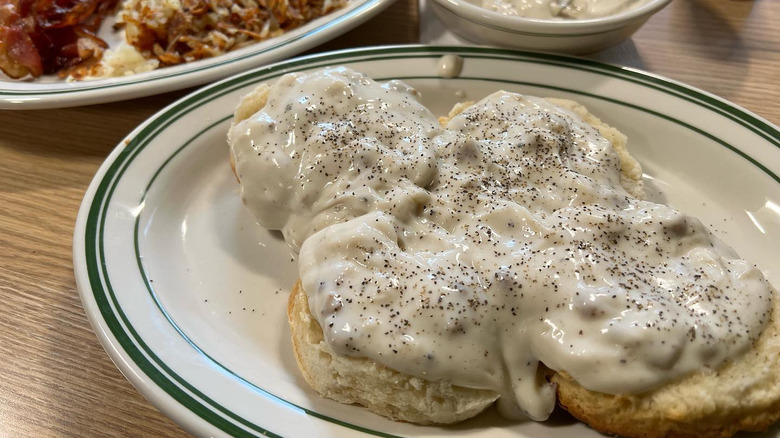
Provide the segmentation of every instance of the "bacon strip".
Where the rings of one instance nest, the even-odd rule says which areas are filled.
[[[41,75],[43,71],[42,61],[36,47],[28,34],[23,30],[15,26],[0,27],[0,69],[8,76],[14,78],[20,78],[28,75],[37,76]]]
[[[95,35],[103,18],[114,10],[117,0],[0,0],[0,69],[11,78],[37,77],[43,74],[59,73],[62,77],[67,74],[68,70],[86,63],[90,64],[98,61],[107,45]]]
[[[0,69],[10,77],[17,78],[29,75],[37,76],[41,74],[43,69],[41,60],[36,47],[28,34],[31,27],[31,20],[24,20],[19,12],[20,6],[19,1],[5,0],[0,0]]]

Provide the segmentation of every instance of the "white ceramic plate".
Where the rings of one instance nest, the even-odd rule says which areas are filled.
[[[563,414],[546,423],[516,423],[500,419],[493,411],[451,428],[424,427],[388,421],[358,407],[341,405],[318,397],[302,380],[292,356],[285,314],[287,294],[296,278],[296,263],[280,236],[260,228],[242,206],[237,185],[229,167],[226,133],[237,99],[261,81],[271,81],[290,70],[307,70],[329,65],[346,65],[380,79],[401,78],[417,87],[434,113],[443,114],[458,100],[479,98],[502,87],[530,94],[574,98],[630,137],[630,149],[646,169],[648,185],[658,189],[654,196],[699,217],[745,257],[758,265],[776,286],[780,284],[780,261],[776,253],[780,230],[780,134],[777,127],[725,101],[686,86],[637,71],[559,56],[476,48],[430,47],[398,47],[336,52],[282,63],[237,76],[196,92],[161,111],[127,137],[100,168],[83,201],[74,235],[74,261],[76,278],[86,312],[105,348],[126,377],[154,404],[188,430],[200,436],[257,436],[265,434],[292,437],[331,436],[478,436],[483,437],[600,436]],[[437,62],[444,53],[456,53],[465,59],[462,75],[455,79],[438,78]],[[780,436],[776,428],[767,436]]]
[[[73,82],[60,80],[54,76],[43,77],[30,81],[16,81],[8,79],[0,71],[0,109],[38,109],[67,107],[110,102],[142,97],[199,85],[227,77],[266,64],[288,58],[332,39],[348,31],[382,11],[396,0],[349,0],[347,6],[282,35],[215,57],[129,76]],[[106,28],[111,26],[103,26],[100,34],[110,44],[118,43],[116,36],[107,33]]]

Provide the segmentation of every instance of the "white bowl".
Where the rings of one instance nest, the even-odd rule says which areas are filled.
[[[629,37],[645,23],[647,19],[667,5],[672,0],[652,0],[638,7],[618,14],[600,18],[578,20],[572,19],[539,19],[505,15],[485,9],[463,0],[432,0],[432,9],[439,19],[451,30],[465,38],[478,43],[512,48],[573,54],[580,54],[598,51],[617,44]]]

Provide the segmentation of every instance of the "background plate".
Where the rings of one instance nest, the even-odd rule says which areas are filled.
[[[8,79],[0,71],[0,109],[38,109],[67,107],[110,102],[142,97],[204,84],[262,65],[291,57],[343,34],[374,16],[396,0],[350,0],[347,6],[282,35],[215,57],[128,76],[72,82],[60,80],[53,76],[39,78],[33,81],[15,81]],[[105,34],[110,44],[117,42],[117,37]]]
[[[583,437],[600,435],[562,414],[545,423],[516,423],[501,419],[492,411],[451,428],[425,427],[388,421],[359,408],[324,400],[309,389],[298,372],[291,349],[285,314],[288,291],[297,277],[294,257],[278,234],[261,229],[242,206],[238,186],[229,168],[226,134],[237,100],[261,81],[272,81],[286,72],[343,64],[378,79],[401,78],[418,88],[434,114],[445,114],[458,101],[480,98],[500,88],[531,94],[575,99],[628,136],[630,152],[643,164],[652,196],[700,218],[747,259],[757,264],[777,287],[780,263],[775,253],[780,232],[780,133],[777,127],[729,103],[690,87],[633,70],[565,57],[480,48],[407,46],[336,52],[289,61],[246,73],[200,90],[163,110],[126,137],[100,168],[82,203],[73,240],[76,278],[86,312],[105,349],[125,375],[150,401],[188,430],[200,436],[402,436]],[[437,76],[439,57],[452,52],[464,58],[464,69],[457,79],[442,79]],[[765,436],[780,436],[777,426]]]

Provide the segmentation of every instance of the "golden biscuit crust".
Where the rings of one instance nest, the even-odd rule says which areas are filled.
[[[369,359],[340,355],[334,352],[324,340],[323,331],[309,311],[308,298],[299,281],[294,286],[288,302],[288,319],[292,334],[293,349],[300,369],[307,383],[321,395],[339,402],[360,404],[373,412],[391,419],[421,424],[451,424],[473,417],[491,405],[499,397],[494,391],[459,387],[446,382],[433,382],[397,372]]]
[[[715,371],[703,370],[655,390],[641,394],[613,395],[594,392],[583,387],[564,372],[552,374],[551,381],[556,384],[559,405],[600,432],[638,438],[697,437],[728,437],[739,431],[761,431],[780,419],[780,298],[775,290],[771,321],[751,350]],[[288,304],[288,320],[291,328],[294,353],[303,376],[310,386],[323,396],[344,403],[357,403],[376,413],[392,419],[422,424],[450,424],[472,417],[491,405],[499,397],[496,392],[458,387],[446,382],[432,382],[403,374],[368,359],[341,355],[334,352],[325,341],[322,329],[310,313],[307,296],[299,282],[293,287]],[[612,143],[621,159],[622,185],[634,196],[642,198],[641,166],[627,152],[625,136],[602,122],[577,103],[558,99],[547,99],[577,114],[600,131]],[[264,83],[243,99],[236,111],[234,125],[261,109],[267,102],[269,87]],[[465,109],[469,102],[454,107],[448,117],[452,118]],[[440,123],[445,124],[449,118],[441,117]]]
[[[776,290],[774,294],[772,316],[764,331],[752,348],[741,356],[731,361],[716,371],[702,370],[683,379],[642,394],[612,395],[586,390],[565,373],[556,373],[551,380],[558,385],[558,403],[575,416],[601,432],[639,438],[705,438],[728,437],[740,431],[762,431],[780,419],[780,301]]]

